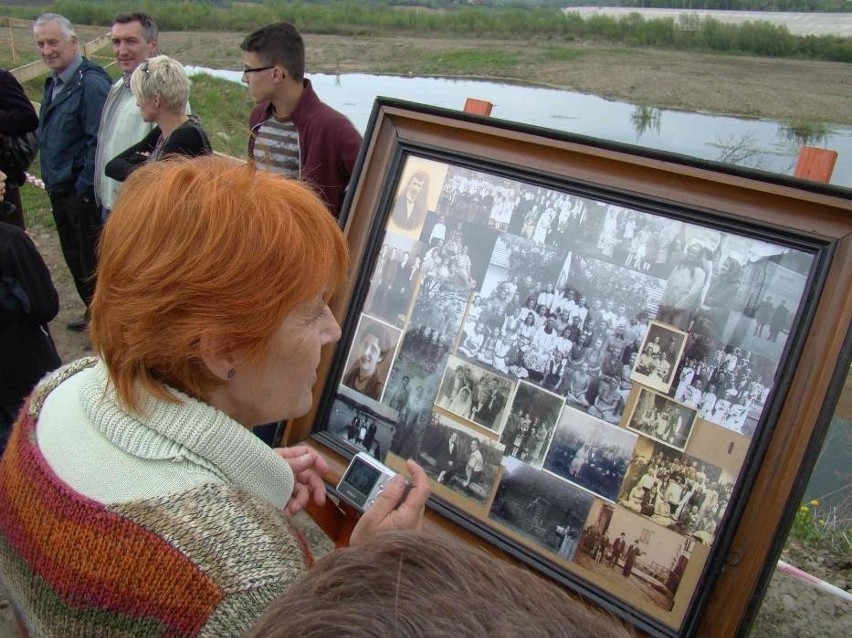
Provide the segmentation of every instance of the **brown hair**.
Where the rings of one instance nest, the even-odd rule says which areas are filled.
[[[175,400],[163,385],[170,385],[200,400],[221,382],[204,365],[199,348],[202,336],[223,343],[253,362],[262,363],[270,338],[288,312],[317,295],[330,296],[342,282],[348,262],[348,252],[342,233],[327,209],[308,186],[227,158],[178,158],[149,163],[134,171],[125,183],[117,203],[105,225],[99,247],[98,285],[91,305],[91,339],[108,368],[119,398],[129,410],[138,411],[137,382],[145,390],[166,400]]]
[[[520,636],[579,638],[628,638],[632,635],[619,621],[571,597],[554,585],[527,571],[449,539],[414,531],[384,533],[357,547],[337,550],[323,558],[298,582],[277,599],[249,634],[249,638],[320,638],[357,637],[442,638],[471,637],[506,638]]]

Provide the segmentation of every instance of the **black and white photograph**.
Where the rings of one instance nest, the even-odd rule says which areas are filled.
[[[408,324],[398,354],[398,358],[416,365],[426,374],[441,374],[445,368],[447,359],[460,329],[465,310],[468,304],[470,294],[468,290],[433,277],[424,277],[420,284]]]
[[[693,537],[704,544],[710,545],[727,507],[737,476],[713,464],[674,450],[662,444],[642,440],[637,445],[617,499],[621,505],[662,526],[681,534]]]
[[[609,501],[615,501],[637,441],[637,435],[622,428],[607,423],[567,406],[561,415],[543,465],[544,469],[584,488]]]
[[[391,370],[383,402],[399,414],[397,425],[391,444],[391,451],[402,458],[412,458],[416,456],[423,433],[431,415],[434,401],[438,391],[440,379],[439,374],[426,374],[420,366],[397,358]]]
[[[365,451],[375,458],[383,462],[391,445],[397,426],[398,412],[345,386],[339,386],[333,404],[328,422],[327,431],[354,448],[358,451]]]
[[[539,469],[507,456],[503,461],[503,472],[490,509],[489,517],[529,539],[546,550],[568,561],[573,557],[589,511],[595,499],[591,494]]]
[[[513,208],[523,184],[517,180],[487,173],[464,167],[451,166],[446,175],[436,210],[447,219],[455,219],[490,227],[502,232],[507,230]]]
[[[424,275],[431,276],[471,290],[477,289],[481,287],[498,235],[497,231],[455,219],[446,220],[441,216],[434,213],[428,213],[420,237],[420,242],[427,247],[423,259],[422,269]]]
[[[500,432],[512,390],[512,383],[507,379],[450,355],[435,404],[457,416],[473,422],[494,432]]]
[[[645,339],[636,358],[632,372],[632,379],[666,394],[672,385],[674,376],[687,341],[687,333],[669,327],[656,321],[650,323]]]
[[[696,418],[696,410],[677,403],[665,396],[642,387],[632,413],[627,424],[628,428],[650,438],[682,451],[685,449]]]
[[[381,318],[399,327],[403,327],[407,314],[422,268],[423,247],[417,240],[387,233],[381,246],[370,280],[370,284],[364,307],[368,314]]]
[[[647,274],[656,278],[667,279],[686,242],[686,226],[684,222],[618,205],[587,199],[584,207],[588,213],[584,215],[582,227],[588,236],[588,240],[577,244],[575,250],[580,253],[633,271]]]
[[[458,350],[459,355],[505,375],[524,378],[532,377],[542,383],[550,374],[550,382],[554,383],[559,374],[561,357],[556,353],[558,337],[557,328],[562,322],[551,313],[550,306],[554,296],[554,284],[566,260],[552,249],[509,235],[502,235],[497,241],[480,292],[473,300],[467,315]],[[526,366],[534,359],[538,362],[534,367]],[[537,352],[532,354],[533,344]]]
[[[750,437],[754,435],[773,384],[777,362],[766,359],[742,348],[729,345],[718,344],[704,356],[691,357],[688,346],[676,374],[676,381],[670,392],[676,401],[697,410],[698,418],[717,424],[730,430]]]
[[[434,210],[438,199],[447,170],[447,164],[413,156],[408,156],[395,195],[386,228],[390,232],[414,239],[419,237],[428,212]]]
[[[704,243],[699,256],[691,260],[687,252],[678,273],[672,273],[672,277],[679,276],[681,284],[691,279],[702,286],[692,302],[674,300],[668,292],[679,287],[671,279],[657,319],[719,342],[753,352],[759,356],[778,361],[802,297],[813,257],[800,251],[726,232],[710,249],[706,237],[701,239]],[[694,255],[699,248],[693,248]]]
[[[589,517],[589,524],[584,528],[574,560],[576,564],[592,572],[607,589],[628,600],[670,611],[696,544],[689,538],[653,524],[635,514],[601,501],[596,501]]]
[[[401,334],[399,330],[362,313],[350,350],[341,384],[354,390],[376,401],[381,399],[392,358]]]
[[[502,442],[505,446],[507,455],[534,466],[540,467],[553,435],[563,404],[561,397],[521,381],[517,387],[501,437]]]
[[[474,500],[479,503],[485,503],[490,496],[500,468],[500,464],[504,451],[502,444],[479,434],[473,430],[459,425],[448,418],[433,413],[423,435],[419,452],[416,458],[428,475],[438,483],[461,495]]]
[[[619,423],[624,409],[624,404],[632,386],[630,368],[648,329],[648,317],[652,315],[662,291],[662,280],[642,273],[626,270],[600,260],[573,255],[570,260],[570,266],[558,283],[557,290],[562,299],[560,310],[571,318],[569,338],[573,341],[564,369],[555,389],[575,408],[586,411],[611,423]]]

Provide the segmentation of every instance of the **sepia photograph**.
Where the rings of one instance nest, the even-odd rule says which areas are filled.
[[[654,606],[667,611],[672,609],[695,544],[693,540],[649,522],[633,513],[601,501],[596,501],[589,517],[589,523],[583,530],[574,559],[576,564],[594,573],[609,590],[629,600],[640,600],[642,605]]]
[[[381,399],[394,350],[395,350],[401,334],[399,330],[366,315],[362,314],[353,339],[341,384],[354,390],[376,401]]]
[[[500,441],[505,445],[507,455],[536,467],[540,467],[553,435],[563,404],[562,398],[552,393],[545,391],[525,382],[520,382],[517,387]]]
[[[491,494],[499,469],[504,450],[502,444],[481,435],[469,428],[464,427],[445,417],[433,413],[425,429],[418,454],[416,458],[428,475],[438,483],[467,498],[472,499],[479,503],[485,503]]]
[[[339,386],[328,420],[327,431],[346,443],[357,451],[365,451],[378,460],[383,462],[389,449],[397,427],[398,412],[345,386]]]
[[[637,446],[618,496],[618,503],[663,527],[694,538],[706,545],[712,544],[717,529],[725,512],[732,493],[737,475],[711,463],[647,440],[641,440]]]
[[[409,155],[406,160],[399,182],[386,227],[386,231],[414,239],[419,237],[428,212],[434,210],[447,170],[447,164]]]
[[[591,494],[550,474],[510,457],[503,459],[503,473],[493,500],[489,517],[527,538],[535,544],[564,559],[570,560],[574,554],[588,513],[595,499]]]
[[[628,428],[646,436],[682,451],[686,446],[696,418],[696,411],[686,406],[679,404],[664,396],[642,387],[627,425]]]
[[[562,412],[543,465],[545,469],[610,501],[615,502],[637,440],[637,435],[622,428],[607,423],[567,406]]]
[[[675,371],[679,364],[687,339],[687,333],[669,327],[654,321],[649,324],[645,339],[635,360],[632,375],[634,380],[663,393],[667,393],[672,385]]]

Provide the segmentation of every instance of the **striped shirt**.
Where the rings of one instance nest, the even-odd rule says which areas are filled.
[[[300,178],[300,171],[301,163],[298,131],[290,118],[280,118],[273,115],[259,126],[252,156],[257,167],[264,170],[270,170],[296,179]]]

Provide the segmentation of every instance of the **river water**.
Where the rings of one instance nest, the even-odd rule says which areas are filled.
[[[799,147],[803,144],[835,150],[839,155],[832,180],[833,184],[852,187],[852,127],[832,125],[817,138],[797,140],[790,127],[773,120],[749,119],[644,107],[577,92],[535,86],[463,79],[355,74],[314,74],[309,76],[322,100],[343,113],[364,133],[376,96],[383,96],[452,109],[462,109],[467,97],[473,97],[493,103],[492,117],[639,146],[667,151],[707,160],[719,161],[790,175],[794,167]],[[236,82],[241,80],[241,72],[188,67],[190,74],[203,72]]]

